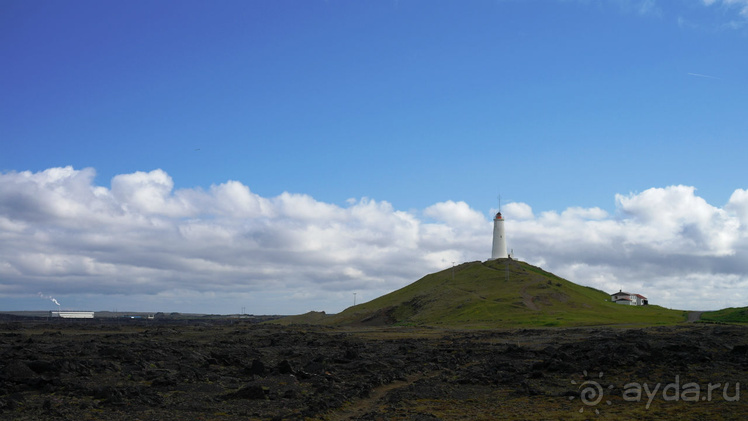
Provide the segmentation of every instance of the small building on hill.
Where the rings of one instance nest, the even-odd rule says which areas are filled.
[[[611,295],[611,301],[618,304],[631,305],[636,305],[640,306],[644,305],[648,305],[648,299],[642,295],[638,294],[633,294],[619,290],[620,291]]]

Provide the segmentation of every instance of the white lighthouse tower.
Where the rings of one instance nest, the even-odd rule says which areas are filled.
[[[504,227],[504,220],[502,216],[501,212],[497,212],[497,213],[494,219],[493,236],[493,240],[491,260],[499,259],[508,257]]]

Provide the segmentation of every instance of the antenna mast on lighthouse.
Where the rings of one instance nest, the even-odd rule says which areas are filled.
[[[490,260],[494,260],[508,257],[507,250],[504,228],[504,220],[501,211],[501,197],[499,194],[499,209],[494,219],[493,235],[492,254]]]

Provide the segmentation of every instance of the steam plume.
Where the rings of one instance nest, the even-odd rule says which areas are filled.
[[[48,299],[55,303],[58,306],[60,306],[60,304],[54,297],[45,295],[40,292],[38,293],[39,297],[40,297],[44,299]]]

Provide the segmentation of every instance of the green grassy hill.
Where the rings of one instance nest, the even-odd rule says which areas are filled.
[[[748,307],[735,308],[727,308],[716,311],[705,312],[701,314],[701,320],[708,322],[738,323],[748,323]]]
[[[404,325],[487,328],[492,327],[521,327],[570,326],[615,324],[671,324],[685,321],[687,316],[685,311],[670,310],[657,306],[628,306],[612,303],[606,292],[575,284],[529,264],[511,259],[501,259],[485,262],[470,262],[429,275],[405,287],[368,302],[351,307],[340,313],[323,317],[319,313],[281,318],[280,323],[306,323],[336,325]]]

